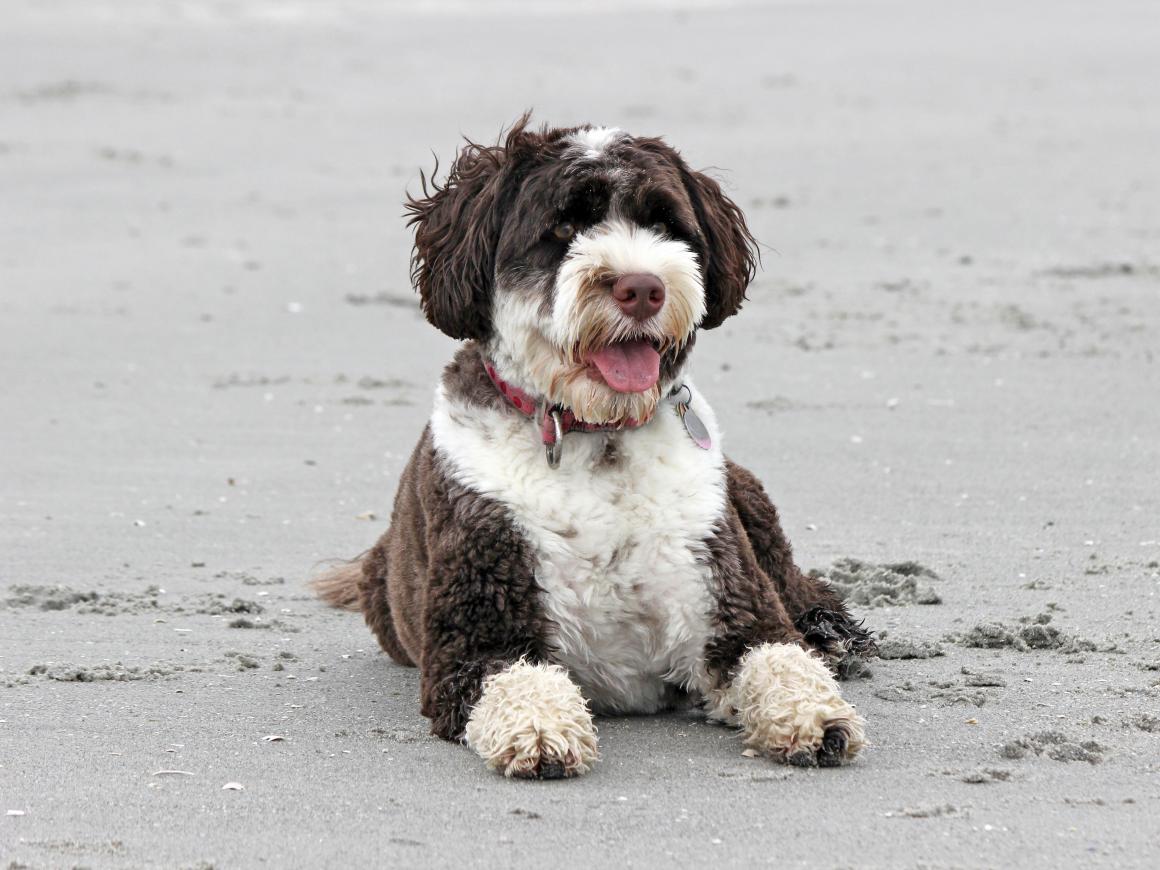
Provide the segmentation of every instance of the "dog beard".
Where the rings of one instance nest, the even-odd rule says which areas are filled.
[[[661,237],[651,231],[613,221],[576,238],[552,285],[537,283],[500,289],[495,303],[493,336],[488,348],[499,369],[529,391],[571,411],[581,422],[615,426],[646,423],[655,413],[676,360],[707,311],[696,257],[684,243]],[[666,287],[665,304],[657,314],[641,322],[625,315],[612,298],[612,288],[617,276],[640,271],[657,275]],[[609,355],[628,363],[630,378],[606,378]],[[550,294],[550,306],[540,300]]]
[[[501,328],[492,344],[492,356],[497,365],[536,395],[544,397],[549,406],[557,405],[570,410],[577,419],[586,423],[615,426],[646,423],[655,414],[665,387],[665,372],[694,332],[697,310],[673,298],[657,316],[642,324],[625,317],[610,299],[606,276],[595,276],[576,296],[563,346],[545,336],[544,326],[533,316],[519,317],[532,306],[509,303],[498,319]],[[638,391],[619,391],[605,382],[593,360],[602,350],[625,344],[644,344],[659,357],[658,377],[648,388]]]
[[[580,357],[562,351],[540,335],[534,333],[525,347],[523,366],[535,392],[543,396],[550,407],[556,405],[569,409],[578,420],[588,423],[614,426],[647,422],[654,414],[661,398],[661,380],[643,392],[620,392],[593,378],[592,367]]]

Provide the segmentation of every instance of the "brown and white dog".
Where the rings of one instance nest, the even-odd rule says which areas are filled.
[[[756,477],[724,456],[715,414],[688,374],[696,330],[714,328],[739,310],[755,270],[755,243],[738,208],[709,177],[693,170],[665,142],[606,128],[528,129],[526,116],[495,146],[465,145],[444,181],[407,203],[415,234],[413,274],[427,319],[450,337],[467,340],[443,373],[431,418],[400,480],[389,530],[364,556],[321,577],[315,586],[328,603],[359,610],[393,660],[421,668],[421,710],[440,737],[468,742],[491,766],[510,776],[557,778],[585,773],[599,757],[592,713],[652,713],[691,698],[711,717],[738,726],[746,745],[778,760],[834,767],[864,746],[863,720],[841,696],[832,672],[874,651],[873,641],[824,582],[799,572],[773,506]]]

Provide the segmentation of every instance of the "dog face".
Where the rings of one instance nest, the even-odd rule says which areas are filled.
[[[658,139],[632,137],[618,130],[590,127],[528,131],[526,115],[497,146],[466,145],[460,152],[442,187],[423,183],[423,197],[407,201],[416,241],[411,270],[428,320],[451,337],[478,339],[505,379],[553,404],[565,405],[583,422],[613,424],[647,420],[682,368],[698,328],[713,328],[739,309],[755,270],[755,244],[741,213],[712,179],[689,169],[677,152]]]

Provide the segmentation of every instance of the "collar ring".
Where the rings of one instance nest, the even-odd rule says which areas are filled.
[[[561,459],[564,434],[560,409],[554,408],[547,412],[552,424],[554,437],[550,443],[545,443],[545,452],[548,466],[553,469],[558,468]]]

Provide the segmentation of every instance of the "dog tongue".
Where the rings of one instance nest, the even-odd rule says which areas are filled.
[[[635,340],[616,343],[596,351],[589,356],[589,361],[597,367],[607,384],[618,392],[637,393],[646,391],[654,386],[659,378],[660,355],[649,342],[642,340]]]

